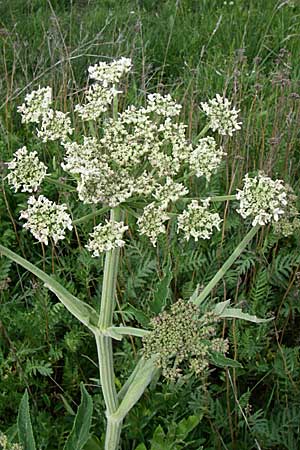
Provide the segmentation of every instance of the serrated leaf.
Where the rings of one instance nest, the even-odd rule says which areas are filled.
[[[248,314],[249,313],[244,313],[241,309],[237,308],[226,307],[219,315],[220,318],[234,318],[252,322],[255,323],[265,323],[270,321],[274,319],[272,318],[266,319],[258,318],[257,316]]]
[[[63,450],[81,450],[87,442],[90,436],[89,433],[91,423],[93,408],[93,404],[91,396],[89,395],[84,386],[82,382],[80,386],[81,392],[81,402],[79,406],[73,423],[73,427],[68,437]]]
[[[33,434],[29,408],[28,392],[26,390],[22,398],[19,406],[17,422],[18,429],[19,443],[23,446],[24,450],[36,450],[36,446]]]
[[[192,415],[187,418],[180,421],[176,429],[176,439],[179,440],[184,441],[184,440],[188,435],[199,423],[202,417],[200,416],[196,416]]]
[[[218,367],[224,368],[226,367],[237,368],[241,368],[243,367],[242,364],[237,361],[230,358],[228,358],[223,355],[219,353],[212,353],[210,356],[210,360],[212,363]]]

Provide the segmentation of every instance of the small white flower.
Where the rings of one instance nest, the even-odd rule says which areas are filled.
[[[82,120],[95,120],[102,115],[103,112],[107,111],[108,107],[112,102],[115,96],[122,91],[117,91],[114,87],[110,88],[103,87],[99,84],[92,84],[86,93],[86,98],[87,102],[82,105],[76,105],[75,108]]]
[[[121,77],[130,71],[132,66],[131,59],[123,57],[119,59],[112,62],[113,63],[100,62],[97,64],[89,67],[88,70],[90,78],[94,79],[102,83],[102,87],[107,87],[111,85],[114,85],[120,81]]]
[[[76,142],[67,142],[69,141],[61,142],[66,152],[64,159],[64,161],[61,165],[64,170],[74,174],[80,174],[96,172],[98,171],[97,167],[99,162],[102,163],[106,158],[102,151],[102,147],[95,137],[89,137],[83,136],[83,144],[79,144]]]
[[[209,199],[207,199],[202,201],[202,205],[199,205],[198,201],[194,200],[188,205],[187,209],[183,213],[179,215],[177,220],[178,226],[177,231],[182,230],[185,234],[185,238],[187,241],[192,237],[197,241],[200,239],[210,239],[213,232],[213,227],[220,231],[220,224],[222,221],[218,213],[211,213],[208,209],[209,203]]]
[[[227,154],[223,151],[222,147],[218,147],[216,142],[213,137],[209,137],[200,139],[196,148],[192,150],[190,154],[189,163],[190,167],[197,177],[205,176],[208,181],[210,180],[212,173],[214,173],[222,161],[222,157]]]
[[[128,174],[126,170],[122,169],[115,171],[109,167],[107,163],[103,162],[100,169],[100,164],[97,165],[97,170],[82,173],[77,188],[79,199],[85,203],[95,204],[99,203],[103,203],[111,207],[114,207],[122,203],[132,196],[134,189],[134,179]]]
[[[184,197],[188,193],[188,189],[181,183],[177,183],[173,181],[174,180],[167,176],[165,184],[161,185],[158,185],[153,194],[153,197],[159,202],[162,207],[167,208],[169,203],[177,201],[180,197]]]
[[[214,131],[218,131],[219,134],[232,136],[233,132],[234,132],[240,129],[241,122],[238,122],[238,115],[239,111],[234,108],[230,109],[231,107],[231,102],[226,98],[221,97],[218,93],[215,98],[206,102],[202,102],[201,105],[202,109],[209,118],[209,127]]]
[[[159,234],[167,232],[165,227],[164,222],[169,219],[169,216],[167,215],[164,207],[154,202],[152,202],[144,208],[143,214],[137,221],[138,226],[139,228],[140,234],[144,234],[150,238],[150,240],[155,248],[157,240]]]
[[[58,205],[42,195],[40,195],[37,199],[33,196],[30,197],[28,201],[28,209],[21,211],[20,218],[27,219],[27,223],[23,227],[29,229],[35,238],[46,245],[48,245],[48,240],[49,238],[53,240],[55,244],[60,240],[65,238],[65,230],[67,229],[72,230],[72,221],[70,215],[66,212],[67,208],[66,204]]]
[[[262,172],[261,172],[256,176],[251,179],[247,173],[244,179],[244,186],[242,190],[237,190],[237,198],[240,202],[239,210],[238,208],[237,211],[243,218],[253,217],[252,223],[253,227],[257,224],[264,225],[273,221],[278,221],[285,211],[288,202],[287,199],[287,189],[282,180],[273,180]]]
[[[167,117],[179,116],[182,106],[174,101],[172,99],[170,95],[163,96],[157,93],[147,95],[147,105],[146,110],[148,114],[153,112],[160,115]]]
[[[41,88],[26,95],[25,99],[25,103],[24,103],[17,108],[18,112],[22,114],[22,123],[28,123],[30,122],[35,123],[39,123],[41,116],[47,112],[52,101],[52,90],[49,86],[44,88]]]
[[[122,247],[125,245],[125,241],[122,238],[124,233],[128,228],[128,226],[125,226],[123,222],[107,221],[106,220],[106,224],[100,224],[94,228],[94,231],[90,235],[91,238],[86,246],[89,251],[93,252],[93,257],[98,257],[101,253],[113,250],[113,249]]]
[[[69,134],[72,134],[73,130],[71,127],[71,121],[66,112],[66,114],[60,111],[49,109],[42,117],[41,128],[37,130],[37,135],[41,138],[43,142],[58,140],[65,141],[68,137]]]
[[[8,168],[11,172],[7,175],[8,183],[14,187],[15,193],[21,188],[21,192],[31,192],[36,191],[42,182],[47,172],[47,168],[45,164],[38,159],[36,151],[30,152],[29,153],[25,145],[14,153],[14,159],[7,164]]]

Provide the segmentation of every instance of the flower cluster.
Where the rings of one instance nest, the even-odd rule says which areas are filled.
[[[298,210],[296,206],[297,197],[294,193],[293,189],[288,185],[286,185],[287,197],[287,204],[285,208],[285,212],[284,216],[281,216],[279,221],[273,223],[273,227],[275,233],[285,237],[291,236],[291,235],[300,230],[300,219]]]
[[[27,210],[21,211],[20,218],[28,220],[24,227],[24,228],[29,229],[35,238],[42,243],[48,246],[48,239],[52,239],[55,244],[60,240],[65,238],[65,230],[67,229],[72,230],[72,221],[70,215],[66,212],[67,208],[66,204],[58,205],[48,199],[41,194],[37,199],[33,196],[29,197]]]
[[[222,161],[222,157],[227,154],[223,151],[222,147],[218,147],[216,142],[213,137],[209,137],[200,139],[197,146],[190,154],[189,165],[191,169],[195,174],[198,177],[204,176],[209,182],[211,177],[211,176],[216,170]]]
[[[223,98],[218,93],[215,98],[210,100],[207,104],[207,102],[202,102],[201,105],[202,109],[209,119],[209,126],[213,131],[217,131],[219,134],[232,136],[233,132],[234,132],[240,129],[241,122],[238,122],[238,115],[239,111],[234,108],[230,109],[231,107],[231,102],[227,98]]]
[[[237,211],[243,218],[252,217],[252,225],[264,225],[279,220],[281,216],[285,213],[285,209],[287,205],[287,189],[282,180],[273,180],[262,172],[261,172],[256,176],[251,179],[247,173],[244,179],[244,185],[242,190],[237,190],[237,199],[241,202]]]
[[[158,184],[152,195],[161,206],[166,209],[171,202],[175,202],[181,197],[183,197],[189,193],[188,189],[181,183],[176,183],[171,177],[167,177],[165,182],[166,183],[162,185]]]
[[[24,104],[19,107],[23,121],[39,123],[37,133],[43,142],[59,140],[65,150],[62,168],[73,175],[77,183],[78,198],[86,204],[102,204],[115,207],[137,196],[147,198],[148,202],[137,222],[141,234],[148,236],[155,247],[159,235],[166,232],[165,222],[172,216],[168,212],[173,203],[188,193],[188,189],[175,179],[189,172],[198,177],[204,176],[208,181],[219,165],[225,152],[217,144],[213,137],[201,138],[196,146],[186,138],[186,125],[177,121],[182,107],[171,96],[152,93],[148,95],[144,106],[138,107],[131,105],[121,113],[114,112],[113,119],[104,115],[97,138],[85,135],[79,142],[70,142],[69,137],[73,131],[69,115],[62,112],[51,109],[52,96],[50,87],[45,87],[27,95]],[[102,113],[106,112],[116,96],[121,92],[116,88],[122,76],[127,74],[132,66],[131,59],[121,58],[110,63],[100,62],[88,68],[89,77],[94,83],[86,90],[86,103],[75,105],[75,109],[82,120],[96,120]],[[178,231],[183,230],[188,241],[192,236],[195,240],[210,238],[214,227],[218,229],[221,221],[219,215],[208,212],[208,202],[199,203],[194,200],[178,218]],[[200,105],[209,118],[209,127],[214,131],[230,135],[241,127],[237,119],[238,111],[227,100],[218,95],[214,99]],[[45,168],[31,153],[31,169],[25,176],[25,169],[20,170],[19,180],[11,174],[7,177],[12,185],[21,186],[30,192],[36,190],[45,174]],[[47,235],[48,231],[44,231],[41,220],[41,236]],[[35,224],[35,230],[36,235],[40,235]],[[12,169],[16,160],[10,163]],[[45,242],[46,238],[38,238]]]
[[[182,106],[174,101],[172,99],[170,95],[163,96],[157,93],[153,94],[149,94],[147,97],[147,113],[153,112],[158,115],[161,115],[167,117],[179,116]]]
[[[47,168],[45,164],[38,159],[36,151],[30,152],[29,153],[25,145],[14,153],[14,159],[7,164],[8,169],[12,172],[7,175],[8,183],[14,187],[15,193],[21,188],[21,192],[31,192],[36,191],[42,182],[47,172]]]
[[[89,76],[93,79],[97,81],[101,82],[102,86],[106,87],[117,84],[120,80],[122,76],[129,72],[132,66],[131,59],[123,57],[118,60],[116,60],[109,64],[104,62],[101,62],[88,68]]]
[[[156,363],[158,367],[162,368],[162,374],[169,380],[174,381],[180,377],[186,372],[191,372],[200,376],[204,374],[209,365],[210,359],[210,355],[215,352],[227,353],[228,349],[228,344],[227,340],[216,338],[216,330],[215,325],[219,319],[211,312],[204,314],[200,316],[198,305],[180,300],[171,306],[170,312],[165,311],[150,321],[154,330],[148,335],[143,338],[143,351],[144,357],[148,359],[156,355]]]
[[[114,87],[109,89],[104,87],[99,84],[92,84],[89,88],[85,95],[87,102],[82,105],[76,105],[75,108],[82,120],[86,121],[89,120],[95,120],[100,117],[103,112],[107,111],[108,107],[112,102],[114,98],[120,91],[117,91]]]
[[[73,130],[71,126],[71,121],[67,113],[51,109],[48,109],[42,117],[41,128],[37,130],[37,135],[41,138],[43,142],[58,140],[65,141],[68,137],[69,134],[72,134]]]
[[[47,111],[52,101],[52,90],[49,86],[44,88],[40,88],[35,91],[33,91],[25,96],[25,102],[16,109],[20,112],[22,116],[22,123],[39,123],[40,119]]]
[[[10,443],[7,436],[1,432],[0,433],[0,446],[1,450],[23,450],[23,446],[17,443]]]
[[[144,234],[148,236],[153,246],[156,246],[157,239],[159,234],[167,232],[164,223],[166,221],[170,218],[169,217],[166,212],[164,206],[161,206],[154,202],[152,202],[145,207],[142,215],[137,222],[139,229],[140,234]]]
[[[115,248],[123,247],[125,245],[125,241],[122,239],[124,232],[129,228],[123,222],[107,221],[106,224],[100,224],[94,228],[94,231],[90,235],[91,238],[88,243],[86,247],[89,251],[93,252],[93,257],[98,257],[101,253],[109,251]]]
[[[208,210],[209,202],[209,198],[202,201],[202,205],[199,205],[198,201],[194,200],[189,204],[187,208],[183,213],[178,216],[177,223],[177,232],[183,230],[186,240],[190,240],[191,235],[197,242],[199,238],[202,239],[210,239],[213,232],[214,227],[220,230],[220,224],[222,221],[218,213],[212,213]]]
[[[37,135],[41,138],[43,142],[58,140],[64,141],[70,133],[71,135],[73,131],[71,127],[71,121],[67,114],[60,111],[56,111],[50,108],[52,100],[52,91],[50,87],[41,88],[26,95],[25,99],[25,103],[18,107],[18,112],[20,112],[22,116],[22,122],[30,123],[29,122],[40,124],[40,128],[37,129]]]

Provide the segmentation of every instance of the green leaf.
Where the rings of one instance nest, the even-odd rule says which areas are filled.
[[[154,375],[158,369],[154,363],[155,357],[151,359],[147,360],[140,364],[138,369],[135,374],[135,375],[127,389],[127,390],[117,410],[114,414],[115,417],[122,420],[136,403],[140,398],[151,381]]]
[[[98,315],[94,309],[89,305],[83,302],[71,294],[59,283],[44,272],[28,261],[0,244],[0,255],[3,254],[35,275],[43,281],[46,287],[54,293],[64,305],[76,318],[90,329],[94,333],[98,331],[97,322],[98,324]]]
[[[33,433],[31,422],[29,407],[28,392],[26,390],[21,400],[19,407],[17,422],[18,429],[19,443],[23,446],[24,450],[36,450],[36,446],[34,438]]]
[[[154,295],[154,299],[152,303],[150,305],[151,311],[158,315],[166,304],[166,301],[169,295],[169,287],[171,280],[172,282],[173,276],[172,271],[170,265],[168,265],[164,270],[164,276],[159,282],[157,285]]]
[[[235,318],[244,320],[256,323],[264,323],[273,320],[273,318],[266,319],[258,318],[257,316],[248,314],[249,313],[244,313],[241,309],[237,308],[233,308],[229,306],[230,304],[230,300],[226,300],[217,304],[214,309],[215,314],[219,316],[221,318]]]
[[[135,450],[147,450],[146,446],[142,443],[143,444],[139,444],[138,447],[137,446]]]
[[[128,305],[125,310],[132,314],[133,316],[142,327],[147,328],[149,324],[150,319],[149,318],[143,311],[136,308],[132,305]]]
[[[249,313],[244,313],[241,309],[237,308],[226,307],[223,311],[219,316],[221,318],[233,318],[240,319],[248,321],[255,323],[264,323],[273,320],[273,318],[266,319],[258,318],[257,316],[248,314]]]
[[[81,392],[81,402],[78,408],[76,416],[74,420],[73,427],[68,437],[63,450],[81,450],[84,446],[90,437],[89,432],[91,424],[92,415],[93,409],[93,404],[91,396],[89,395],[84,386],[82,382],[80,386]]]
[[[223,367],[240,368],[244,367],[242,365],[242,364],[235,360],[226,357],[220,353],[217,353],[215,352],[210,355],[210,361],[215,365],[218,367],[225,368]]]
[[[99,450],[101,448],[101,444],[99,440],[96,436],[91,436],[88,440],[84,446],[83,450]]]
[[[151,450],[166,450],[165,441],[166,436],[161,426],[159,425],[155,430],[154,434],[151,440]]]
[[[184,440],[193,429],[198,425],[202,418],[201,416],[196,416],[192,415],[187,418],[180,421],[177,427],[176,432],[176,439],[179,440],[184,441]]]

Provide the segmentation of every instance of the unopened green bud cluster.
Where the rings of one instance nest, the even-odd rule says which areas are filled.
[[[174,381],[189,372],[200,376],[204,374],[208,367],[211,353],[216,352],[226,353],[228,350],[228,343],[226,339],[216,338],[216,324],[219,319],[213,312],[208,312],[200,316],[199,307],[190,302],[180,300],[171,306],[170,312],[165,311],[151,320],[153,331],[148,335],[143,338],[143,354],[146,359],[156,356],[156,365],[161,368],[163,376],[169,380]]]

